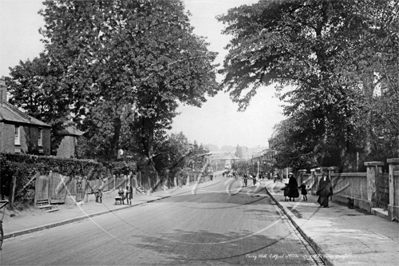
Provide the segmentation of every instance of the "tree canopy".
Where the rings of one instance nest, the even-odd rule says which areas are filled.
[[[367,132],[376,132],[377,123],[372,123],[373,113],[377,116],[390,116],[391,126],[387,125],[392,131],[391,138],[398,138],[397,117],[392,111],[370,112],[373,108],[379,105],[389,109],[399,111],[392,103],[398,90],[397,84],[392,86],[397,79],[398,67],[398,14],[399,6],[397,1],[360,0],[356,1],[341,0],[333,1],[320,0],[300,1],[284,0],[266,1],[261,0],[257,4],[240,6],[229,10],[227,14],[220,16],[219,20],[227,25],[223,33],[233,35],[227,47],[228,53],[221,73],[225,75],[223,83],[227,88],[233,100],[238,103],[241,110],[245,110],[260,86],[276,84],[278,89],[289,86],[293,89],[281,95],[281,99],[286,100],[285,113],[289,118],[285,123],[292,123],[290,127],[282,125],[282,129],[290,128],[286,145],[292,148],[292,159],[302,154],[305,162],[311,153],[324,154],[324,159],[320,159],[320,164],[336,164],[342,166],[349,155],[358,152],[360,148],[371,143],[372,134]],[[377,99],[374,92],[379,87],[382,91],[381,98]],[[361,135],[366,135],[365,141],[361,142]]]
[[[69,117],[85,134],[87,146],[93,148],[84,153],[91,156],[115,160],[119,147],[134,148],[147,157],[152,157],[154,140],[161,139],[176,113],[176,109],[179,103],[199,106],[206,101],[206,96],[214,96],[218,90],[214,60],[217,53],[208,51],[205,39],[194,34],[181,0],[163,1],[104,0],[90,1],[64,0],[45,0],[45,8],[39,13],[44,17],[45,25],[40,31],[45,45],[45,51],[38,59],[32,60],[36,64],[29,69],[30,77],[24,71],[26,63],[22,62],[12,70],[8,83],[14,96],[14,103],[29,110],[39,107],[41,113],[51,97],[63,111],[58,116],[48,108],[45,121],[52,124],[59,120],[68,121]],[[28,101],[39,93],[41,98],[35,103]],[[28,85],[24,80],[30,80]]]

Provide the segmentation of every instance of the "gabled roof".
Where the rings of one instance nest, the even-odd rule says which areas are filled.
[[[33,125],[41,127],[51,127],[51,126],[41,121],[22,112],[12,105],[6,102],[5,102],[1,104],[0,105],[0,122],[9,122],[18,124]]]
[[[79,130],[74,126],[69,126],[57,133],[59,135],[78,136],[81,136],[85,133]]]

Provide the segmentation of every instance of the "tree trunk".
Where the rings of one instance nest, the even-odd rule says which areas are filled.
[[[366,134],[365,139],[365,144],[364,151],[366,156],[367,156],[371,153],[372,149],[372,132],[373,128],[372,121],[372,112],[371,108],[373,99],[374,87],[373,81],[372,79],[373,75],[372,71],[367,71],[367,73],[364,73],[363,80],[362,79],[363,87],[363,91],[365,98],[365,99],[369,106],[369,110],[367,110],[366,119],[365,124],[364,122]]]
[[[117,159],[118,156],[119,142],[120,135],[122,123],[120,116],[116,116],[113,121],[114,133],[111,143],[111,150],[110,159],[113,160]]]

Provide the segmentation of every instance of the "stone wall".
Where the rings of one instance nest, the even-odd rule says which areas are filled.
[[[398,170],[394,172],[394,180],[395,178],[394,186],[394,190],[398,195],[399,191],[399,170]],[[396,196],[394,199],[394,205],[399,206],[399,196]]]
[[[399,221],[399,158],[391,158],[393,159],[388,159],[387,161],[389,165],[389,202],[388,209],[389,219]]]
[[[0,134],[1,140],[0,139],[1,145],[0,144],[1,149],[0,152],[13,153],[15,152],[15,132],[14,125],[10,124],[2,123],[0,123],[1,135]]]
[[[388,217],[392,220],[399,221],[399,158],[387,159],[389,167],[389,174],[382,172],[382,167],[386,163],[378,161],[364,162],[368,172],[362,173],[336,173],[336,167],[320,168],[311,169],[311,177],[303,171],[299,176],[299,181],[303,182],[307,180],[306,184],[311,187],[311,193],[315,195],[318,181],[321,175],[319,169],[327,169],[332,182],[334,195],[332,197],[333,201],[346,204],[349,198],[353,199],[355,207],[371,212],[379,209],[388,213]],[[389,182],[386,182],[385,178],[389,178]]]

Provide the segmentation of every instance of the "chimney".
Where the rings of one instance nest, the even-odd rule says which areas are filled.
[[[2,105],[7,102],[7,89],[5,84],[5,80],[3,76],[1,79],[0,77],[0,105]]]

